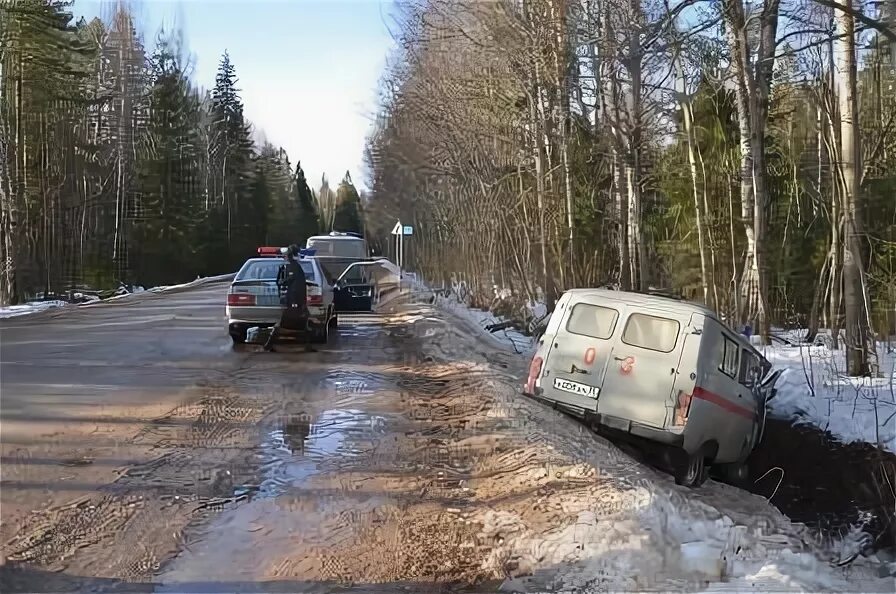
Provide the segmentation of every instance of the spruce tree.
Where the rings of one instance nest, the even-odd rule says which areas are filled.
[[[334,230],[345,232],[355,232],[363,234],[364,230],[362,205],[359,194],[352,181],[348,170],[337,189],[336,204],[334,216]]]
[[[297,238],[300,244],[304,244],[308,238],[321,232],[320,214],[313,194],[308,184],[300,162],[297,162],[294,187],[296,192],[298,213],[297,228]]]

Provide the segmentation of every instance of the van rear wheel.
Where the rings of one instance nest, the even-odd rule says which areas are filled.
[[[705,460],[702,449],[694,454],[690,455],[683,452],[681,459],[675,471],[675,480],[676,484],[692,488],[696,488],[702,485],[708,479],[708,470],[705,463]]]
[[[724,481],[734,486],[741,487],[747,483],[749,476],[749,469],[747,464],[738,462],[720,465],[718,469]]]

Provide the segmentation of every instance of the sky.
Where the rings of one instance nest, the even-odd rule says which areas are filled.
[[[258,133],[286,150],[293,165],[300,160],[310,185],[316,188],[325,172],[334,188],[348,170],[359,189],[367,186],[362,154],[376,108],[376,88],[393,44],[388,31],[392,0],[134,0],[129,2],[148,51],[152,49],[158,28],[177,26],[183,31],[188,52],[193,56],[193,81],[202,88],[211,89],[222,53],[227,50],[236,69],[245,114]],[[72,10],[76,16],[108,17],[116,6],[113,0],[75,0]]]

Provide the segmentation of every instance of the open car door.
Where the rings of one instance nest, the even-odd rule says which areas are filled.
[[[392,285],[398,290],[400,283],[400,274],[396,266],[387,260],[383,259],[356,261],[347,267],[337,279],[334,285],[334,303],[337,312],[368,312],[373,310],[377,296]]]

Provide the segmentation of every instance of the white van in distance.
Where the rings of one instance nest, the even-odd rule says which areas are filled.
[[[747,457],[760,440],[764,426],[766,401],[774,396],[774,385],[781,372],[770,373],[771,364],[743,337],[722,324],[714,312],[704,306],[667,297],[602,289],[574,289],[562,294],[532,361],[523,392],[582,418],[598,427],[606,427],[668,446],[673,455],[676,483],[694,487],[706,481],[708,465],[720,465],[732,481],[745,479]]]

